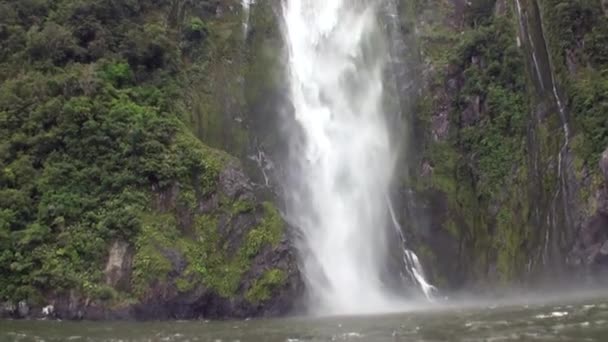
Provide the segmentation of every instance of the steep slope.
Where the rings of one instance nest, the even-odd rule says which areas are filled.
[[[417,128],[413,144],[423,151],[404,182],[405,188],[416,193],[417,204],[413,215],[429,218],[426,223],[408,226],[426,264],[432,265],[435,282],[445,288],[460,289],[473,286],[489,289],[499,285],[531,284],[547,278],[581,281],[584,273],[603,263],[607,227],[603,210],[605,185],[598,161],[606,147],[605,82],[603,52],[606,18],[600,1],[438,1],[404,2],[404,26],[415,32],[419,42],[424,89],[414,112]],[[580,276],[572,277],[572,270],[581,270]]]
[[[56,317],[75,318],[160,318],[235,317],[287,313],[301,288],[294,256],[287,241],[284,221],[272,203],[262,201],[241,169],[239,160],[205,145],[190,132],[219,147],[216,137],[225,134],[238,145],[238,134],[214,124],[216,99],[194,84],[206,82],[216,95],[231,83],[218,80],[230,40],[242,36],[239,2],[194,1],[9,1],[0,1],[0,246],[0,300],[5,301],[1,313],[16,316],[39,315],[41,306],[53,305]],[[221,113],[234,109],[228,105]]]

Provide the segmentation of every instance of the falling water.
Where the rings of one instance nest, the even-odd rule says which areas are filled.
[[[386,269],[388,240],[394,238],[394,231],[390,230],[388,194],[397,152],[391,143],[383,109],[384,90],[383,83],[389,52],[386,36],[378,22],[378,2],[345,0],[284,0],[283,5],[284,35],[288,50],[288,67],[291,97],[295,112],[295,117],[302,139],[294,132],[291,143],[291,167],[293,180],[289,187],[288,208],[290,218],[301,230],[302,239],[300,249],[303,256],[303,269],[313,301],[313,310],[322,314],[362,313],[396,310],[403,308],[387,288],[382,279],[382,272]]]
[[[254,4],[255,0],[241,0],[241,3],[243,11],[243,17],[244,15],[243,21],[243,25],[244,35],[246,36],[248,35],[250,18],[251,14],[251,6]]]
[[[538,2],[532,1],[527,4],[528,8],[523,5],[521,0],[515,1],[522,39],[528,43],[533,66],[540,88],[541,98],[552,102],[557,110],[562,126],[564,141],[557,155],[557,182],[551,205],[551,212],[546,218],[548,227],[545,232],[544,242],[542,252],[542,261],[545,265],[549,262],[550,250],[550,241],[557,239],[558,211],[563,210],[565,225],[569,227],[572,220],[568,202],[570,197],[568,185],[568,156],[570,148],[570,130],[566,107],[560,96],[552,62],[549,53],[549,47],[545,38],[541,11]]]

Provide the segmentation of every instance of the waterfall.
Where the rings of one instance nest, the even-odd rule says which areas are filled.
[[[251,13],[251,7],[255,2],[255,0],[241,0],[241,4],[243,11],[243,24],[244,36],[247,37],[249,29],[249,25]]]
[[[570,130],[567,109],[559,93],[556,77],[549,52],[549,47],[545,38],[542,15],[538,1],[524,2],[517,0],[515,1],[518,16],[520,35],[524,43],[525,50],[530,57],[529,65],[533,71],[532,77],[537,79],[536,89],[539,96],[539,101],[549,103],[551,107],[555,107],[560,120],[564,140],[557,154],[557,183],[551,201],[550,210],[547,214],[546,221],[547,227],[544,236],[543,247],[540,251],[541,260],[544,265],[549,263],[551,254],[550,243],[556,244],[559,238],[558,233],[558,225],[563,223],[566,228],[572,226],[570,198],[570,191],[568,187],[568,156],[570,148]],[[557,213],[561,210],[565,218],[560,219]],[[538,169],[537,160],[533,168]],[[540,119],[536,119],[540,124]],[[553,256],[558,255],[553,252]]]
[[[290,182],[286,196],[288,216],[291,222],[300,229],[299,249],[302,256],[302,268],[311,298],[311,309],[318,314],[342,314],[384,312],[404,309],[403,301],[388,289],[382,278],[387,266],[389,240],[399,239],[390,228],[392,209],[388,194],[398,151],[391,139],[383,105],[385,73],[390,54],[387,37],[378,21],[380,1],[328,0],[283,0],[283,32],[288,52],[288,73],[289,87],[297,129],[290,136]],[[418,260],[412,252],[404,250],[405,262],[420,268],[407,270],[427,292],[431,287],[424,279]]]

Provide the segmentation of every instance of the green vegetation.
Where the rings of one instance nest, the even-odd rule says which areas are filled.
[[[541,242],[547,229],[554,229],[549,253],[563,253],[555,258],[564,259],[573,237],[570,228],[564,217],[566,210],[579,222],[594,214],[598,206],[596,192],[603,182],[598,165],[601,154],[608,145],[608,81],[608,51],[608,20],[600,0],[554,0],[520,1],[533,39],[546,38],[549,55],[547,62],[542,46],[536,46],[537,61],[526,55],[529,45],[524,38],[518,45],[517,39],[520,27],[514,2],[502,2],[501,11],[497,11],[497,0],[475,0],[466,3],[461,17],[453,1],[416,1],[422,55],[429,71],[427,91],[418,103],[417,118],[427,134],[424,140],[423,177],[412,181],[417,191],[442,209],[442,234],[453,238],[471,279],[493,279],[505,283],[516,281],[528,272],[535,272],[538,259],[545,247]],[[575,208],[561,208],[556,196],[560,195],[560,170],[563,177],[573,170],[578,182],[567,186],[578,193],[567,194],[571,200],[580,204]],[[555,79],[557,94],[565,107],[571,135],[567,150],[562,149],[566,140],[552,85],[546,84],[551,78]],[[428,134],[441,125],[438,114],[450,111],[448,136],[438,139]],[[575,170],[558,168],[558,160],[569,149]],[[542,87],[537,85],[537,64],[541,64],[539,72],[545,83]],[[432,262],[438,262],[435,250],[425,253]],[[537,19],[543,24],[536,28]],[[540,19],[535,16],[540,9]]]
[[[170,215],[146,215],[142,228],[136,239],[135,243],[136,253],[133,262],[133,291],[136,296],[141,297],[145,295],[146,291],[153,282],[163,283],[167,281],[168,275],[173,268],[169,259],[163,254],[163,250],[171,247],[179,234],[175,228],[177,226],[174,217]]]
[[[254,303],[258,303],[267,300],[271,297],[271,291],[276,287],[285,283],[286,277],[285,273],[279,269],[273,269],[265,272],[261,278],[257,279],[251,287],[246,294],[246,298],[249,302]]]
[[[570,119],[578,138],[574,138],[577,143],[573,147],[578,158],[594,173],[598,172],[597,162],[602,152],[608,145],[608,123],[606,115],[608,96],[608,52],[606,48],[608,44],[608,20],[603,11],[600,1],[588,0],[567,1],[563,0],[541,0],[540,5],[545,25],[546,35],[548,39],[551,56],[559,85],[567,96],[566,100],[570,103],[569,109]],[[576,65],[576,69],[568,68],[572,64]]]
[[[226,296],[233,294],[252,257],[268,243],[275,243],[282,237],[282,221],[273,207],[267,203],[259,227],[251,231],[234,260],[229,258],[217,231],[219,218],[225,212],[234,215],[255,211],[254,203],[243,201],[222,205],[221,212],[205,216],[193,215],[199,199],[215,191],[219,174],[232,157],[204,145],[191,133],[189,112],[192,105],[189,91],[201,89],[192,86],[197,76],[209,81],[205,70],[220,58],[225,39],[234,39],[241,34],[240,19],[231,26],[222,26],[212,19],[215,15],[207,0],[194,4],[188,1],[37,0],[33,1],[0,0],[0,184],[0,300],[41,300],[44,294],[74,289],[91,298],[108,300],[118,295],[105,285],[102,272],[109,245],[116,240],[129,241],[134,247],[132,295],[142,298],[151,284],[170,281],[171,253],[175,252],[189,262],[185,274],[175,281],[182,292],[202,281]],[[158,203],[158,194],[170,192],[179,189],[176,204]],[[189,235],[180,212],[195,218],[195,240]],[[199,104],[205,115],[221,115],[206,104]],[[203,137],[217,127],[203,127]]]
[[[171,280],[181,292],[192,290],[196,285],[203,285],[214,290],[222,297],[231,298],[236,294],[244,274],[249,270],[252,259],[267,246],[276,247],[283,236],[283,222],[276,208],[268,202],[251,209],[261,214],[258,225],[250,231],[236,247],[228,244],[219,232],[221,220],[230,219],[233,214],[231,210],[237,202],[224,204],[214,215],[197,216],[194,226],[194,237],[181,232],[173,216],[165,216],[157,214],[150,216],[136,242],[137,252],[134,259],[134,292],[139,296],[145,296],[147,289],[158,282],[166,284]],[[185,260],[186,268],[181,276],[176,279],[170,279],[166,276],[172,269],[170,255],[176,260]]]
[[[495,1],[472,1],[464,12],[464,32],[456,32],[443,24],[435,23],[422,31],[422,52],[436,71],[431,84],[431,94],[424,97],[419,103],[419,118],[428,131],[433,122],[432,116],[438,112],[442,95],[435,93],[444,91],[444,84],[451,78],[459,84],[454,94],[449,94],[449,137],[436,141],[428,137],[425,158],[432,171],[417,182],[418,191],[441,191],[447,202],[447,210],[442,227],[446,235],[451,236],[460,247],[461,259],[469,266],[470,278],[485,279],[492,262],[496,263],[499,277],[506,282],[515,279],[527,253],[523,242],[527,233],[527,218],[517,202],[524,202],[527,195],[526,142],[527,121],[530,114],[528,90],[524,56],[516,44],[517,24],[510,11],[504,16],[494,15]],[[431,252],[427,252],[429,259],[437,259]]]
[[[94,293],[101,282],[101,263],[111,239],[133,239],[143,227],[140,213],[149,203],[148,187],[155,186],[162,188],[181,176],[176,171],[185,161],[172,155],[176,133],[184,130],[176,115],[168,110],[174,105],[170,97],[178,91],[171,81],[178,75],[167,66],[177,64],[177,48],[170,29],[159,25],[142,26],[128,23],[138,18],[134,13],[143,9],[133,3],[116,5],[112,2],[36,1],[32,2],[2,1],[1,45],[3,54],[0,63],[0,136],[0,187],[3,245],[0,261],[0,298],[18,299],[35,297],[41,292],[51,290],[80,289],[86,293]],[[124,29],[133,34],[122,35]]]

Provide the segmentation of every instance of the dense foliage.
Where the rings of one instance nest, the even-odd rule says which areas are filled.
[[[608,144],[608,117],[605,113],[608,109],[608,18],[605,14],[600,1],[588,0],[567,1],[563,0],[544,0],[540,3],[546,22],[546,27],[552,55],[559,80],[568,97],[571,120],[576,130],[575,149],[579,158],[593,170],[597,170],[597,162],[601,154]]]
[[[201,17],[184,18],[184,7],[189,1],[163,0],[148,1],[80,0],[1,0],[0,8],[0,299],[35,299],[53,292],[74,288],[90,296],[107,296],[108,290],[103,284],[103,264],[110,242],[115,240],[140,241],[145,232],[152,191],[160,191],[176,181],[186,184],[201,184],[202,191],[208,190],[219,171],[217,155],[193,137],[182,121],[184,116],[180,82],[187,61],[204,55],[208,30]],[[205,13],[207,1],[197,4],[200,13]],[[135,267],[148,264],[135,260]]]

